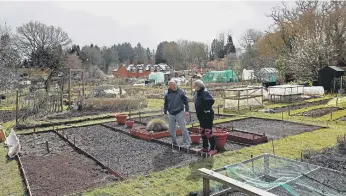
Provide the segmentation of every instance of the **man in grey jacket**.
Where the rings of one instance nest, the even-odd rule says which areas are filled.
[[[178,145],[176,135],[175,129],[176,121],[182,131],[184,143],[185,148],[186,147],[190,147],[190,137],[186,127],[184,111],[184,105],[185,107],[185,114],[189,115],[189,110],[188,99],[185,94],[183,90],[179,88],[174,80],[170,80],[172,81],[169,81],[169,88],[164,98],[164,112],[166,119],[167,117],[167,111],[168,113],[169,130],[172,138],[172,141],[173,145]]]

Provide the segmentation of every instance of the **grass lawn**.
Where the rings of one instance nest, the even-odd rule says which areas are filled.
[[[152,173],[147,176],[140,176],[121,182],[108,185],[103,187],[85,191],[82,195],[117,195],[121,196],[126,195],[186,195],[190,192],[197,191],[202,189],[202,181],[197,170],[204,167],[210,169],[214,169],[250,158],[251,155],[255,156],[264,153],[272,153],[272,143],[268,142],[257,146],[244,148],[236,151],[229,151],[187,166],[180,168],[166,170]],[[333,120],[328,122],[328,127],[314,131],[288,137],[274,141],[275,151],[275,155],[291,158],[299,158],[303,150],[318,150],[335,145],[337,136],[346,134],[345,126],[346,122],[336,122],[335,120],[340,117],[346,115],[346,110],[341,110],[333,113]],[[16,162],[6,163],[6,148],[0,148],[0,168],[3,176],[8,175],[12,178],[0,178],[0,193],[6,193],[3,195],[23,195],[24,191]],[[314,125],[327,126],[328,115],[317,118],[304,117],[300,116],[288,116],[287,112],[275,114],[262,113],[258,112],[246,112],[231,119],[236,119],[250,116],[273,119],[282,119],[297,122],[301,122]],[[148,99],[148,107],[153,110],[161,109],[163,105],[163,99]],[[295,111],[291,111],[291,114],[306,111],[319,106],[312,106],[314,107],[300,109]],[[76,126],[99,123],[104,121],[97,121],[74,124]],[[6,123],[5,128],[11,127],[12,123]],[[215,122],[225,121],[230,119],[222,119]],[[24,132],[29,132],[33,130],[27,130]],[[12,186],[11,190],[7,188]]]
[[[4,147],[0,147],[0,195],[11,195],[15,196],[20,195],[24,195],[24,183],[22,182],[22,178],[19,172],[18,163],[14,160],[12,160],[8,161],[6,157],[7,153],[7,149]]]

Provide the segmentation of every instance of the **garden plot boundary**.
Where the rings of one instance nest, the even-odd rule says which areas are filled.
[[[17,135],[32,135],[37,133],[41,134],[42,133],[52,133],[56,134],[59,138],[65,142],[67,142],[76,152],[81,154],[85,156],[87,158],[92,160],[99,166],[103,169],[106,169],[110,175],[113,175],[117,177],[121,180],[124,180],[125,178],[111,168],[105,165],[94,157],[88,153],[81,149],[72,142],[66,138],[61,134],[60,134],[58,130],[49,130],[45,131],[38,132],[24,133],[20,133]],[[31,194],[29,183],[26,176],[26,173],[23,167],[19,156],[17,156],[19,161],[19,165],[22,172],[23,173],[22,176],[24,178],[26,186],[27,192]]]
[[[88,117],[81,119],[67,120],[59,121],[55,121],[43,120],[47,122],[47,123],[38,124],[28,125],[22,125],[16,126],[16,130],[34,129],[37,128],[46,128],[51,126],[68,125],[74,123],[78,123],[90,121],[94,121],[99,120],[115,118],[114,117],[115,114],[109,114],[109,115],[97,117]],[[162,110],[153,110],[155,111],[141,112],[141,111],[134,113],[128,113],[129,116],[137,116],[142,114],[146,115],[147,114],[154,114],[159,112]]]
[[[224,122],[214,123],[214,126],[221,125],[224,123],[235,122],[247,119],[256,119],[272,121],[279,121],[289,123],[300,124],[298,125],[314,126],[319,127],[319,129],[324,128],[329,128],[327,127],[326,127],[318,125],[313,125],[302,123],[292,121],[276,119],[269,118],[265,118],[250,116],[242,116],[241,118],[227,121]]]
[[[173,149],[180,151],[185,152],[189,154],[195,154],[197,156],[204,157],[208,157],[212,156],[207,154],[209,153],[199,152],[198,150],[185,148],[186,147],[176,145],[172,145],[172,144],[167,142],[161,141],[157,139],[153,139],[149,141],[143,140],[141,141],[146,142],[152,142],[169,147],[171,147]],[[100,125],[104,127],[105,127],[111,130],[125,134],[129,136],[129,137],[133,137],[130,133],[113,127],[103,124]]]

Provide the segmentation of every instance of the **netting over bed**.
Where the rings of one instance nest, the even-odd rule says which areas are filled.
[[[220,173],[234,179],[280,196],[315,196],[319,195],[332,196],[337,196],[346,195],[346,174],[337,171],[306,163],[267,154],[236,164],[225,166],[223,170],[218,172]]]

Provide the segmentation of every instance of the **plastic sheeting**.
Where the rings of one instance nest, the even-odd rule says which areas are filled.
[[[9,147],[8,154],[9,157],[12,158],[20,152],[20,148],[21,148],[19,143],[19,139],[13,129],[12,128],[10,135],[6,138],[5,143],[5,145]]]
[[[235,73],[231,70],[226,70],[224,71],[213,71],[207,72],[204,76],[202,80],[206,83],[217,82],[238,82],[238,79]]]
[[[324,95],[324,88],[321,86],[317,86],[307,87],[300,85],[279,85],[275,86],[272,86],[268,88],[268,91],[269,95],[292,95],[296,94],[309,95],[311,96],[316,95]]]
[[[255,79],[255,77],[254,70],[249,70],[243,69],[242,76],[242,80],[251,80]]]

